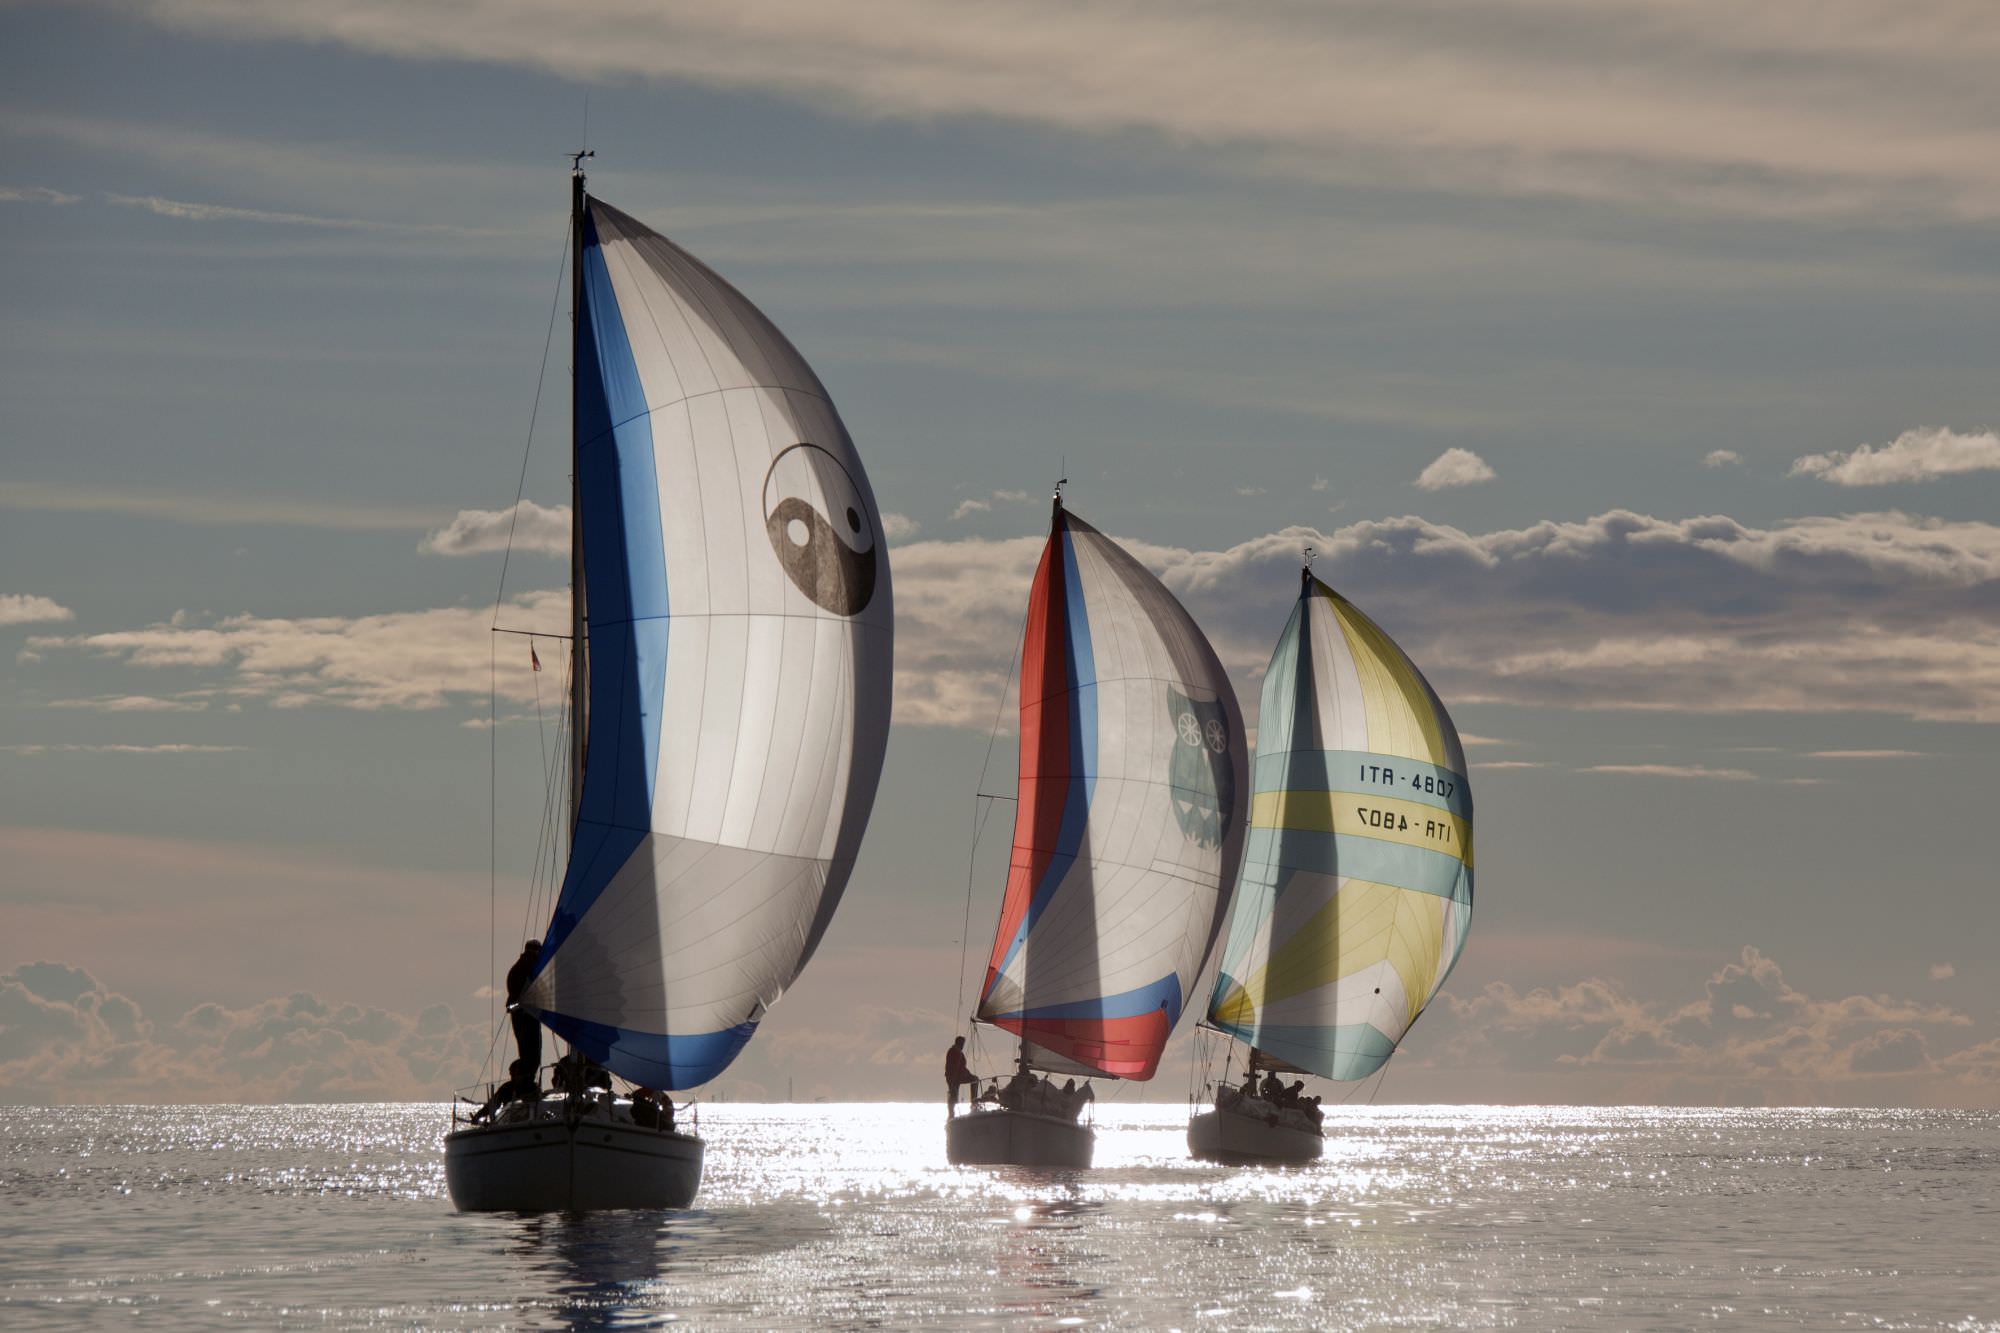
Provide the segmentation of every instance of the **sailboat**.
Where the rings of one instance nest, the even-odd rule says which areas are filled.
[[[829,396],[802,356],[749,300],[681,247],[586,192],[581,153],[572,169],[573,338],[572,725],[569,857],[535,972],[517,1004],[580,1055],[645,1091],[624,1099],[601,1087],[544,1098],[537,1087],[486,1123],[462,1123],[446,1139],[447,1184],[456,1207],[469,1210],[687,1206],[699,1188],[704,1144],[649,1112],[659,1091],[697,1088],[725,1070],[814,952],[844,891],[873,804],[890,722],[893,615],[886,542],[867,476]]]
[[[1472,805],[1462,744],[1448,712],[1416,666],[1372,620],[1311,572],[1309,549],[1297,599],[1268,665],[1262,689],[1247,846],[1205,1023],[1250,1047],[1248,1082],[1218,1084],[1214,1109],[1191,1118],[1188,1142],[1197,1157],[1234,1162],[1296,1162],[1317,1159],[1323,1146],[1317,1103],[1294,1094],[1280,1075],[1303,1072],[1335,1080],[1361,1080],[1381,1069],[1455,964],[1465,942],[1473,896]]]
[[[1080,1117],[1094,1077],[1149,1080],[1215,936],[1244,842],[1237,801],[1247,776],[1242,720],[1234,692],[1209,642],[1173,595],[1129,553],[1066,508],[1057,487],[1049,536],[1031,585],[1020,666],[1018,804],[1005,892],[975,1019],[1019,1038],[1014,1078],[947,1125],[947,1156],[952,1163],[1088,1167],[1095,1133]],[[1074,1091],[1054,1087],[1047,1075],[1087,1081]]]

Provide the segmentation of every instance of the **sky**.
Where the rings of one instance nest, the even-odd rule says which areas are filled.
[[[493,623],[558,629],[566,618],[565,156],[589,134],[593,191],[691,248],[760,304],[819,370],[867,464],[891,537],[898,610],[896,727],[861,862],[818,956],[713,1093],[730,1097],[929,1097],[989,936],[1004,874],[1005,828],[973,838],[978,796],[1011,783],[1010,739],[990,747],[1051,485],[1160,574],[1210,633],[1254,725],[1258,676],[1289,610],[1299,550],[1414,656],[1466,733],[1478,819],[1478,903],[1465,956],[1368,1098],[1415,1101],[2000,1106],[2000,921],[1987,825],[2000,722],[2000,87],[2000,16],[1985,1],[1600,4],[1571,0],[1284,4],[655,2],[160,0],[52,5],[0,3],[0,1100],[36,1102],[437,1098],[477,1077],[494,1032],[492,982],[524,937],[560,685]],[[1154,1083],[1115,1096],[1180,1101],[1192,1076],[1185,1032]]]

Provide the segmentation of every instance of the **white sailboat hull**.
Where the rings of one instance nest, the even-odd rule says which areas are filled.
[[[693,1202],[701,1181],[705,1145],[692,1135],[587,1117],[578,1119],[537,1119],[460,1128],[446,1137],[446,1180],[452,1202],[459,1211],[544,1211],[685,1208]]]
[[[1228,1109],[1220,1109],[1196,1115],[1190,1121],[1188,1133],[1190,1152],[1196,1158],[1233,1164],[1293,1164],[1317,1161],[1323,1153],[1323,1138],[1320,1133]]]
[[[949,1120],[947,1134],[947,1158],[953,1165],[1009,1165],[1085,1169],[1091,1167],[1094,1145],[1094,1130],[1076,1121],[1004,1109],[980,1109]]]

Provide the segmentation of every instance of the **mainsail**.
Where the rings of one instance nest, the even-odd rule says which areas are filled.
[[[1357,1080],[1378,1070],[1442,983],[1462,949],[1472,909],[1472,807],[1462,746],[1449,715],[1418,669],[1387,635],[1348,601],[1309,573],[1268,666],[1262,691],[1248,842],[1209,1013],[1210,1022],[1287,1065],[1331,1078]]]
[[[1171,593],[1135,559],[1057,502],[1051,532],[1032,585],[1021,659],[1018,805],[1009,876],[977,1017],[1022,1037],[1028,1062],[1045,1069],[1150,1079],[1216,932],[1244,844],[1239,799],[1248,778],[1241,716],[1232,688],[1209,642]]]
[[[588,752],[565,877],[525,1006],[580,1051],[634,1082],[667,1089],[696,1086],[723,1070],[816,948],[848,880],[877,787],[890,718],[893,610],[886,549],[876,503],[848,434],[816,375],[775,326],[741,294],[683,249],[599,200],[581,205],[575,425],[578,510],[588,605]]]

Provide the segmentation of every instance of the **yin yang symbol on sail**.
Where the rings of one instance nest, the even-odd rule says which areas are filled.
[[[1176,816],[1185,836],[1203,848],[1219,847],[1234,806],[1234,776],[1229,750],[1231,738],[1227,713],[1219,699],[1195,700],[1169,684],[1168,711],[1176,736],[1169,776]]]
[[[836,614],[850,616],[864,609],[873,598],[877,576],[878,544],[868,512],[852,479],[834,455],[806,441],[783,451],[773,462],[762,489],[766,530],[774,552],[793,584],[816,604]]]

